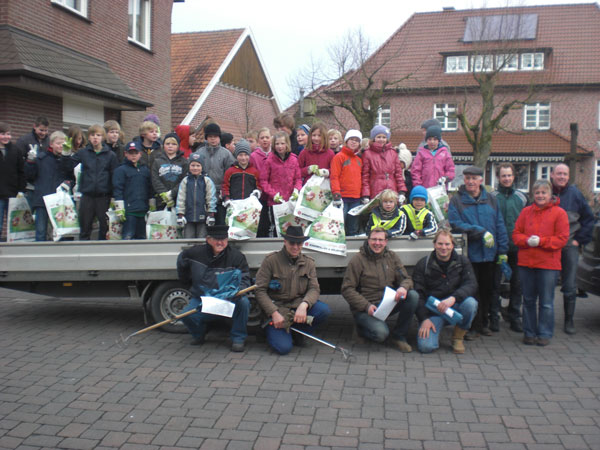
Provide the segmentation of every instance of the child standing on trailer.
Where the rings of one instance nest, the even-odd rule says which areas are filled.
[[[314,174],[325,177],[329,177],[329,170],[331,162],[335,154],[332,150],[328,148],[327,135],[328,133],[324,123],[318,122],[311,127],[309,139],[307,146],[300,154],[298,158],[298,162],[301,170],[302,184],[305,184],[308,179]]]

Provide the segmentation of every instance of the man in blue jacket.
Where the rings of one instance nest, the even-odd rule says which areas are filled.
[[[559,206],[567,212],[570,229],[569,240],[562,251],[561,263],[562,267],[561,276],[565,318],[564,323],[564,331],[568,334],[574,334],[575,330],[573,321],[576,302],[576,277],[580,248],[591,241],[594,218],[590,206],[579,189],[574,185],[569,183],[569,167],[565,164],[558,164],[551,173],[551,179],[553,187],[553,194],[560,199]]]
[[[463,171],[464,183],[450,201],[448,216],[453,232],[460,233],[466,233],[468,237],[468,255],[473,267],[479,288],[478,300],[479,304],[477,315],[468,334],[464,339],[471,340],[477,338],[481,334],[489,337],[492,333],[488,326],[493,293],[494,283],[495,264],[507,261],[508,238],[503,218],[495,197],[482,188],[483,178],[483,170],[475,166],[469,166]]]

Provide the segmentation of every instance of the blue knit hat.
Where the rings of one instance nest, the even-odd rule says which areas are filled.
[[[388,142],[391,136],[390,130],[386,127],[382,125],[377,125],[372,128],[372,129],[370,133],[370,140],[374,140],[377,135],[382,134],[386,135]]]
[[[436,138],[441,142],[442,131],[441,127],[436,125],[433,125],[427,128],[425,139],[427,139],[426,140],[431,137],[435,137]]]
[[[204,169],[204,156],[199,153],[191,153],[189,157],[189,163],[196,162],[200,163],[203,167]]]
[[[421,198],[425,200],[427,203],[428,199],[428,195],[427,190],[425,187],[421,186],[415,186],[411,191],[409,199],[412,204],[413,199],[416,198]]]
[[[310,129],[309,125],[305,124],[301,124],[297,129],[299,130],[301,129],[306,133],[304,134],[310,135]]]

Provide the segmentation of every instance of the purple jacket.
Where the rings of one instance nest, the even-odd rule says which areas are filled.
[[[445,146],[439,146],[434,156],[428,148],[424,147],[420,147],[414,160],[411,166],[411,171],[413,186],[423,186],[426,188],[435,186],[440,177],[446,177],[448,182],[454,179],[455,175],[455,166],[453,162],[452,157]]]
[[[367,148],[363,154],[362,183],[362,197],[366,197],[373,198],[382,191],[386,189],[391,189],[397,192],[402,192],[406,193],[406,187],[403,176],[403,172],[397,153],[389,143],[382,147],[372,144]]]
[[[282,160],[273,150],[267,158],[260,174],[260,183],[264,192],[267,196],[269,206],[274,205],[273,198],[278,191],[282,197],[287,201],[291,195],[294,188],[300,190],[302,186],[299,166],[297,156],[291,152],[287,154],[286,160]]]
[[[308,171],[308,167],[312,165],[317,165],[321,169],[325,169],[329,170],[331,162],[335,154],[331,149],[320,149],[317,151],[304,148],[300,153],[298,157],[299,167],[300,165],[302,180],[303,178],[302,185],[306,182],[311,175]]]

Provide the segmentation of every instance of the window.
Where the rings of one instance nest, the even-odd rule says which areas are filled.
[[[547,163],[539,163],[537,164],[536,173],[536,179],[541,179],[550,180],[550,175],[555,164]]]
[[[521,54],[521,70],[544,70],[544,53],[540,52],[535,53],[525,53]]]
[[[594,191],[596,192],[600,192],[600,160],[596,160],[595,173]]]
[[[496,56],[496,66],[497,70],[504,71],[514,71],[518,70],[518,62],[519,64],[518,56],[513,54],[511,55],[503,54]]]
[[[377,114],[376,125],[381,125],[385,126],[389,128],[391,127],[391,113],[390,106],[388,105],[383,105],[378,108]]]
[[[85,17],[87,17],[87,6],[88,0],[50,0],[54,3],[60,5],[69,10]]]
[[[493,55],[474,55],[471,59],[470,71],[477,72],[487,72],[493,70]]]
[[[448,56],[446,59],[446,73],[463,73],[468,71],[468,63],[469,59],[467,55],[463,55],[459,56]]]
[[[434,118],[440,122],[442,126],[442,130],[449,131],[454,131],[458,129],[458,120],[456,114],[456,104],[434,104]]]
[[[128,12],[129,14],[129,28],[128,35],[130,40],[139,44],[146,48],[150,48],[151,9],[150,0],[129,0]]]
[[[524,129],[529,130],[546,130],[550,128],[550,103],[537,103],[533,104],[527,104],[524,108]]]

